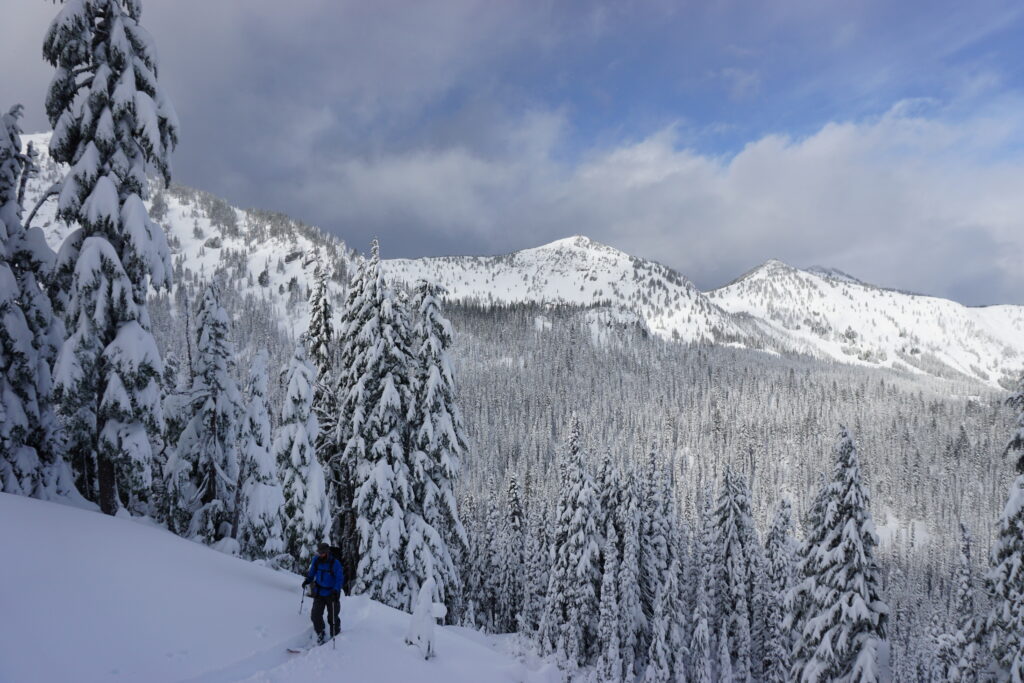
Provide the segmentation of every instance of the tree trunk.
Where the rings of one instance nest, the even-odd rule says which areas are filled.
[[[102,512],[109,515],[113,515],[117,512],[118,506],[114,464],[107,454],[101,452],[98,455],[98,486],[99,490],[98,501]]]

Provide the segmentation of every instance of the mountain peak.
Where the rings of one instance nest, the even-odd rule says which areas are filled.
[[[556,240],[546,244],[533,248],[537,250],[555,250],[571,248],[580,249],[592,249],[597,248],[610,249],[611,247],[598,242],[582,234],[577,234],[572,236]]]

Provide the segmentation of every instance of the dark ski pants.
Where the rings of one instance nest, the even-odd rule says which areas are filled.
[[[311,611],[311,617],[314,628],[318,636],[323,636],[325,627],[324,616],[325,608],[327,611],[328,622],[331,628],[331,637],[337,636],[340,631],[340,620],[339,616],[340,606],[340,595],[336,594],[332,596],[314,598]]]

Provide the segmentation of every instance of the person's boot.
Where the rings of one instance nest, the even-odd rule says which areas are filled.
[[[322,631],[317,633],[317,644],[320,645],[324,644],[326,639],[325,637],[325,633]]]

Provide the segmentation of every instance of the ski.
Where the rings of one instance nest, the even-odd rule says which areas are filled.
[[[325,646],[331,643],[337,636],[331,638],[326,640],[322,643],[315,644],[305,648],[294,648],[292,647],[286,648],[286,651],[291,654],[302,654],[310,651],[315,648]]]

